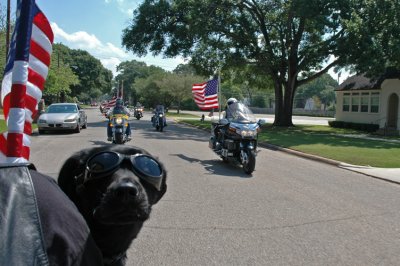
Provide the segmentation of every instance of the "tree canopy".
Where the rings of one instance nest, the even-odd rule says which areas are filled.
[[[112,86],[112,80],[113,76],[112,72],[104,67],[100,61],[85,51],[72,49],[62,44],[53,44],[53,51],[48,80],[44,92],[45,95],[55,95],[55,93],[61,92],[66,93],[66,97],[72,98],[76,97],[80,101],[88,102],[93,99],[97,99],[102,94],[110,93]],[[58,99],[62,101],[66,99]]]
[[[348,48],[352,43],[349,28],[357,17],[353,17],[365,3],[374,1],[362,0],[358,1],[346,0],[327,1],[321,0],[244,0],[240,1],[230,0],[205,0],[201,1],[181,0],[170,1],[162,0],[145,0],[135,11],[131,25],[124,29],[122,38],[123,44],[127,49],[140,56],[150,52],[171,57],[179,55],[191,58],[191,64],[208,74],[214,73],[217,68],[222,68],[222,74],[232,66],[247,65],[254,67],[260,75],[270,80],[275,92],[275,125],[286,126],[292,125],[292,111],[295,92],[298,87],[326,73],[331,67],[349,64],[351,58],[347,55]]]

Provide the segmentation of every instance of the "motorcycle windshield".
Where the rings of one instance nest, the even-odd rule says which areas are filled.
[[[228,106],[227,110],[226,111],[226,115],[227,119],[231,122],[238,123],[248,124],[257,122],[257,119],[250,109],[245,105],[243,103],[237,102],[239,103],[234,103]]]
[[[156,108],[155,107],[157,113],[164,113],[164,106],[160,105],[157,105]]]
[[[114,109],[113,111],[113,115],[125,115],[125,113],[126,115],[125,110],[121,109],[117,108],[119,109]]]

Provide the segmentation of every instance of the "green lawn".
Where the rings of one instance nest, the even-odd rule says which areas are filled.
[[[0,132],[3,132],[7,130],[7,128],[5,120],[1,119],[0,120]],[[36,129],[37,128],[37,124],[35,123],[32,124],[32,129]]]
[[[180,119],[187,118],[196,118],[200,119],[200,117],[195,115],[185,113],[181,113],[179,114],[175,111],[169,111],[166,115],[167,117]]]
[[[353,130],[332,128],[328,126],[299,126],[288,128],[273,127],[270,125],[264,125],[262,131],[259,135],[259,143],[265,142],[279,146],[344,162],[357,165],[367,165],[375,167],[394,168],[400,168],[400,142],[390,142],[382,140],[376,140],[356,138],[358,135],[366,133]],[[210,121],[201,122],[196,120],[185,120],[182,121],[204,129],[211,129]],[[398,137],[391,139],[400,141]],[[344,134],[348,136],[341,136],[337,134]],[[370,136],[375,138],[377,136]]]

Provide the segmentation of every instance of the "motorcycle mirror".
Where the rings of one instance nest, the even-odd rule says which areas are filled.
[[[222,119],[220,119],[220,124],[225,125],[229,123],[228,119],[224,118]]]
[[[268,123],[267,122],[267,120],[263,118],[261,118],[260,120],[259,118],[258,124],[261,125]]]

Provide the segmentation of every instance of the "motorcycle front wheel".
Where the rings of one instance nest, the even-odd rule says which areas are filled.
[[[251,150],[247,150],[245,151],[247,158],[247,160],[243,160],[242,165],[243,163],[243,169],[246,174],[252,174],[252,173],[255,169],[256,157],[255,152]]]
[[[159,131],[162,132],[163,130],[164,125],[163,124],[163,119],[161,116],[159,119]]]
[[[123,144],[123,134],[120,133],[116,133],[115,136],[115,143],[118,144]]]

